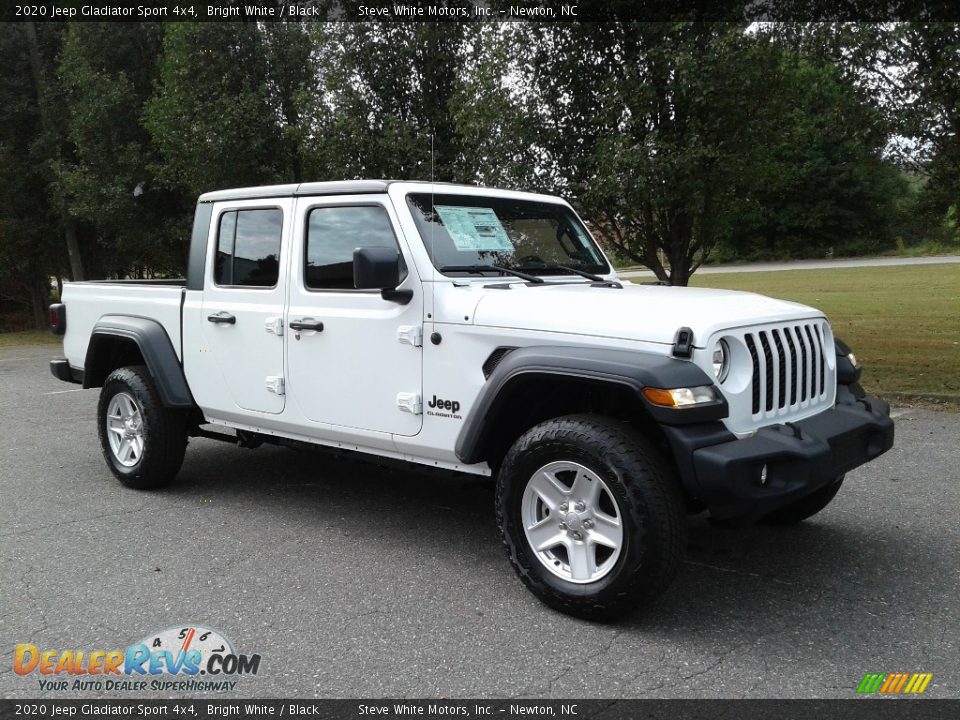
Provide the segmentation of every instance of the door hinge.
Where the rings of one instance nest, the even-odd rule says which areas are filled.
[[[398,341],[402,344],[407,344],[416,347],[422,347],[422,330],[420,326],[410,326],[404,325],[397,328],[397,335]]]
[[[284,325],[282,317],[269,317],[265,319],[265,328],[266,332],[274,335],[281,336],[284,334]]]
[[[268,391],[277,395],[285,395],[285,387],[284,378],[281,376],[267,376],[265,380],[266,388]]]
[[[397,405],[400,410],[406,412],[419,416],[422,412],[422,403],[421,396],[416,393],[410,393],[402,392],[397,394]]]

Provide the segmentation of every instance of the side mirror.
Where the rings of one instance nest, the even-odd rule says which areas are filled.
[[[359,289],[368,289],[381,290],[381,296],[386,300],[404,304],[409,303],[413,296],[413,290],[396,290],[401,281],[401,258],[396,249],[387,247],[355,248],[353,256],[353,272],[354,288]]]
[[[358,289],[376,289],[380,290],[396,288],[400,281],[400,258],[398,252],[394,249],[386,247],[355,248],[353,255],[353,273],[354,287]]]

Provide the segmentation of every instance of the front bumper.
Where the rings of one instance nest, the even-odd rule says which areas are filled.
[[[734,440],[730,434],[679,427],[671,428],[668,436],[677,456],[679,452],[689,453],[690,461],[681,465],[685,488],[717,518],[754,519],[793,502],[829,483],[839,476],[877,457],[893,447],[894,425],[889,416],[889,404],[873,396],[863,395],[857,399],[845,386],[834,407],[804,420],[761,428],[753,437]],[[763,467],[767,467],[765,483],[761,478]]]

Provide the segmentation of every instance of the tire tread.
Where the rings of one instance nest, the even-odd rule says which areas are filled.
[[[186,416],[183,412],[163,406],[147,367],[139,365],[117,368],[105,380],[98,405],[98,430],[105,459],[113,474],[126,486],[137,489],[152,489],[168,484],[178,473],[184,458],[187,442]],[[105,435],[104,419],[108,402],[113,395],[110,391],[116,385],[122,386],[133,394],[140,405],[146,434],[146,445],[143,460],[130,472],[124,472],[112,461],[112,453]]]
[[[609,620],[620,616],[650,601],[663,592],[679,571],[685,550],[687,530],[684,503],[675,477],[659,451],[649,440],[627,424],[600,415],[569,415],[546,421],[528,431],[512,447],[505,458],[498,477],[496,493],[497,522],[503,531],[503,541],[507,555],[517,574],[527,587],[550,606],[568,614],[593,620]],[[585,447],[601,445],[604,455],[616,458],[628,470],[631,480],[624,484],[634,508],[646,508],[645,516],[657,525],[638,528],[657,546],[640,573],[639,558],[634,558],[635,567],[627,570],[627,581],[613,593],[599,597],[559,592],[546,583],[524,563],[525,555],[509,532],[505,513],[512,482],[522,481],[511,477],[518,459],[537,446],[572,443]]]

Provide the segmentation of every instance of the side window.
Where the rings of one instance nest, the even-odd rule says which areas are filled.
[[[369,247],[387,247],[399,249],[386,209],[378,205],[370,206],[332,207],[315,208],[309,212],[306,242],[305,286],[311,289],[353,289],[353,254],[355,249]],[[402,270],[402,278],[406,273]]]
[[[255,287],[276,287],[279,275],[279,261],[283,215],[281,209],[251,209],[225,212],[221,215],[218,229],[217,250],[214,268],[214,280],[217,285]]]

